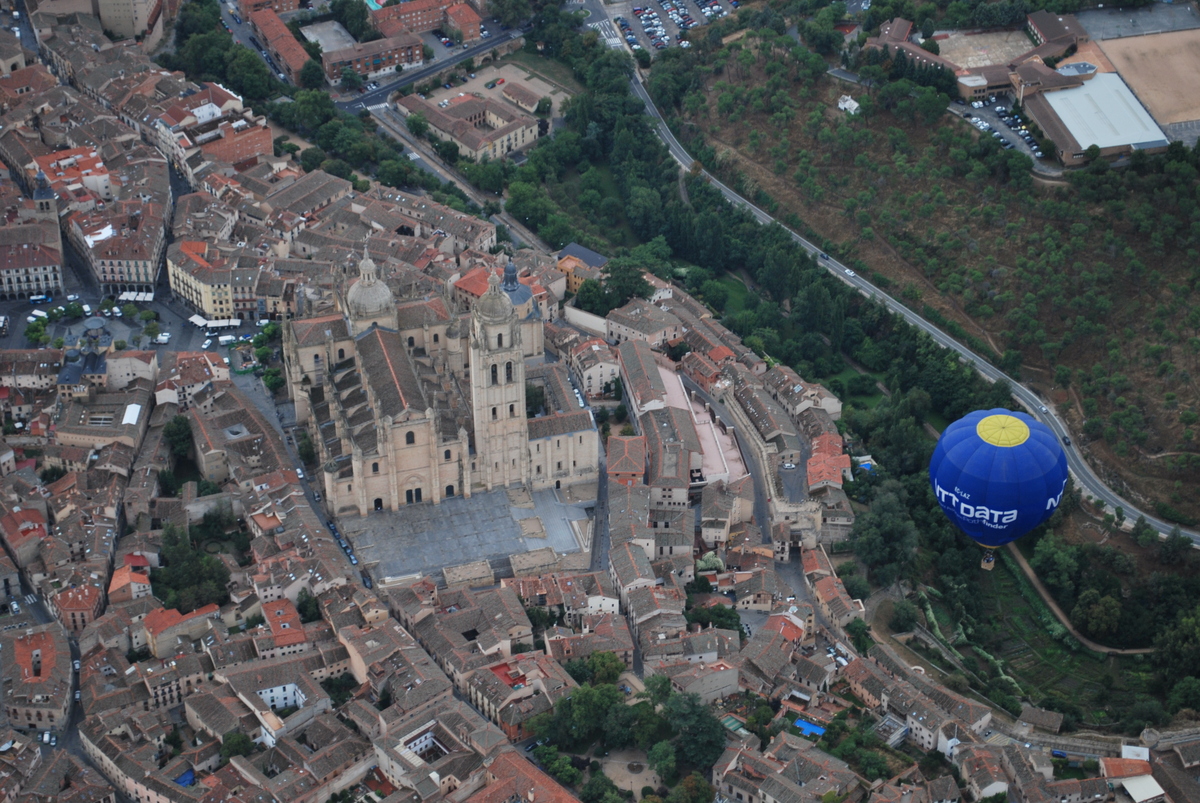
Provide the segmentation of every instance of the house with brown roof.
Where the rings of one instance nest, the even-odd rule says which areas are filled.
[[[851,600],[841,580],[833,576],[825,576],[813,583],[813,589],[819,606],[824,616],[839,627],[843,627],[855,618],[864,618],[864,608],[861,600]]]
[[[629,341],[641,341],[653,347],[657,347],[680,337],[682,333],[682,324],[676,316],[641,298],[634,298],[622,307],[610,311],[606,317],[607,327],[607,340],[619,344]]]
[[[607,461],[606,468],[609,481],[629,486],[644,483],[646,468],[646,441],[644,436],[622,436],[612,435],[607,442]]]
[[[455,143],[463,155],[477,160],[486,157],[496,159],[532,146],[538,137],[538,121],[511,106],[489,98],[476,98],[472,96],[457,97],[445,110],[427,102],[414,95],[410,95],[398,100],[397,108],[404,117],[414,113],[420,113],[430,124],[430,131],[436,138]]]
[[[9,723],[15,728],[40,731],[60,729],[66,726],[72,698],[73,674],[70,646],[64,631],[58,622],[0,633],[0,667],[5,687],[4,703]]]

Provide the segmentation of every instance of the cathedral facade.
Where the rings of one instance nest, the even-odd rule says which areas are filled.
[[[335,515],[361,515],[483,491],[519,486],[535,490],[597,480],[599,439],[591,412],[584,408],[564,368],[559,364],[527,367],[524,343],[534,326],[540,336],[541,320],[511,261],[502,276],[489,275],[488,288],[467,313],[458,312],[453,301],[445,297],[397,300],[365,252],[355,281],[341,299],[341,313],[288,320],[283,337],[289,392],[296,405],[297,423],[304,426],[315,447],[320,465],[310,480],[324,491],[327,507]],[[526,383],[543,387],[546,403],[535,419],[526,417]]]

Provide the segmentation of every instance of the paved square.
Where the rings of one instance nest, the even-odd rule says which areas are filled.
[[[1035,46],[1024,30],[979,33],[952,32],[944,39],[937,39],[941,56],[962,68],[975,68],[998,64],[1004,64],[1029,51]]]
[[[569,522],[587,518],[587,512],[581,507],[559,503],[552,490],[533,493],[533,508],[513,507],[505,490],[491,493],[475,494],[470,499],[460,496],[443,500],[440,505],[424,504],[409,506],[400,510],[373,513],[366,517],[347,517],[339,521],[339,527],[352,543],[361,566],[371,568],[377,580],[383,583],[413,575],[438,573],[442,568],[479,560],[488,560],[501,577],[511,573],[508,556],[550,546],[559,554],[580,551]],[[540,516],[545,537],[523,537],[519,520]]]

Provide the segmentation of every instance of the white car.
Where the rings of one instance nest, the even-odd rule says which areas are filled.
[[[212,343],[212,339],[206,339],[202,344],[202,350],[206,350],[211,347]]]
[[[70,302],[78,301],[80,297],[78,294],[69,294],[66,298],[67,301]]]
[[[845,269],[845,274],[850,277],[855,277],[856,275],[854,271],[850,269]]]
[[[296,471],[297,475],[299,479],[304,479],[304,474],[302,470],[303,469],[297,468]]]

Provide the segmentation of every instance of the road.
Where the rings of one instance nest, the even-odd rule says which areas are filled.
[[[523,36],[523,30],[513,29],[492,36],[464,49],[460,48],[454,51],[454,55],[435,61],[429,66],[405,71],[392,81],[380,84],[378,89],[365,92],[352,99],[338,102],[335,105],[344,110],[354,112],[386,103],[390,95],[404,85],[422,83],[467,59],[481,56],[502,45]]]
[[[821,258],[821,249],[789,229],[770,215],[745,199],[703,169],[701,173],[729,202],[750,212],[754,218],[764,225],[776,223],[788,231],[793,240],[811,255],[832,274],[864,295],[874,299],[911,324],[925,332],[938,344],[957,353],[992,383],[1004,379],[1011,385],[1014,398],[1035,416],[1041,419],[1061,440],[1069,435],[1068,428],[1035,391],[1023,385],[886,293],[852,271],[832,257]],[[1065,450],[1071,472],[1083,492],[1103,501],[1110,508],[1121,507],[1129,521],[1143,515],[1146,521],[1162,534],[1168,533],[1175,525],[1141,510],[1137,506],[1122,498],[1103,483],[1073,445],[1066,445]],[[690,170],[694,161],[670,131],[642,83],[636,77],[631,80],[632,91],[644,104],[657,132],[672,156],[686,172]],[[1182,531],[1200,548],[1200,534],[1189,530]]]

